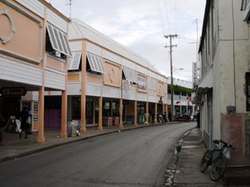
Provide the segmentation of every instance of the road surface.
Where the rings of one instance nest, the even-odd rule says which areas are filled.
[[[183,124],[165,125],[126,131],[93,138],[59,147],[43,152],[0,164],[0,186],[5,187],[15,187],[20,186],[29,187],[48,187],[52,186],[69,187],[73,186],[80,187],[100,187],[117,186],[121,187],[160,186],[164,185],[164,175],[167,164],[173,153],[175,144],[183,133],[196,125],[193,123],[181,123]]]

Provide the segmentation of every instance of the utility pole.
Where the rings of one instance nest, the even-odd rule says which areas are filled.
[[[170,41],[170,45],[168,46],[164,46],[167,48],[169,47],[170,49],[170,71],[171,75],[170,73],[171,83],[171,120],[173,120],[174,111],[173,94],[173,71],[172,56],[172,50],[173,52],[172,48],[175,47],[177,47],[177,45],[172,45],[172,40],[173,38],[177,38],[177,34],[173,34],[175,35],[168,35],[164,36],[167,40],[169,37]]]

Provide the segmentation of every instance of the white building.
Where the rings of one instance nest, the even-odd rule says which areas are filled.
[[[193,104],[193,93],[192,95],[193,83],[190,81],[188,81],[176,78],[173,78],[173,85],[174,85],[180,88],[183,88],[183,91],[180,91],[174,90],[173,96],[174,114],[192,114],[196,112],[195,109],[195,104]],[[168,99],[167,103],[169,107],[168,111],[169,110],[170,112],[171,100],[171,89],[172,88],[168,89]],[[170,81],[170,77],[167,82],[169,86],[171,85]],[[188,94],[186,90],[190,91]]]
[[[217,139],[221,139],[233,145],[236,149],[233,155],[231,164],[235,166],[250,165],[250,120],[249,115],[250,107],[250,100],[248,95],[250,95],[249,54],[249,26],[247,22],[249,13],[249,9],[250,1],[229,0],[207,0],[206,5],[199,51],[201,58],[201,78],[198,87],[197,92],[199,100],[201,113],[201,126],[205,143],[210,148],[212,144],[212,140]]]

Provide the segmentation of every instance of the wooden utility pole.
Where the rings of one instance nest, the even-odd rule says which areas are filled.
[[[167,40],[169,37],[170,41],[170,45],[169,46],[165,46],[166,48],[170,48],[170,70],[171,86],[171,120],[173,120],[174,110],[173,95],[173,71],[172,56],[172,50],[173,52],[172,48],[175,47],[177,47],[177,45],[172,45],[172,39],[177,37],[177,34],[173,34],[175,35],[168,35],[164,36]]]

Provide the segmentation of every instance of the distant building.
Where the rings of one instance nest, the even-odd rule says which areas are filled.
[[[193,102],[194,95],[193,94],[193,83],[189,81],[173,78],[173,83],[174,87],[173,98],[174,104],[173,102],[174,108],[174,115],[177,114],[193,114],[196,112],[196,108],[194,103]],[[171,101],[171,96],[170,79],[168,79],[168,99],[167,103],[169,107],[168,110],[169,111],[170,111]]]

